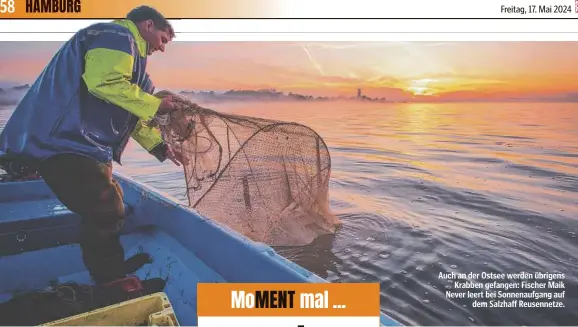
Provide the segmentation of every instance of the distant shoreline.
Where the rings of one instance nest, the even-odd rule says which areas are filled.
[[[470,104],[475,103],[578,103],[578,97],[569,99],[561,98],[541,98],[537,99],[519,98],[485,99],[470,99],[466,100],[460,99],[451,100],[445,99],[428,98],[416,99],[398,99],[374,98],[363,95],[349,97],[339,96],[329,97],[315,96],[290,92],[287,93],[273,89],[263,89],[259,90],[231,90],[223,92],[209,91],[172,91],[195,101],[205,103],[212,103],[243,102],[249,103],[254,102],[343,102],[364,103],[389,104],[412,103],[419,103],[423,104],[432,103],[466,103]],[[24,84],[4,88],[0,88],[0,105],[16,105],[24,94],[24,92],[30,89],[30,84]]]

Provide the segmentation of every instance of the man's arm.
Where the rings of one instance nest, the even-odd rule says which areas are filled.
[[[85,57],[85,71],[83,78],[90,93],[97,97],[114,104],[126,110],[140,118],[131,135],[143,148],[162,162],[166,160],[167,146],[163,141],[160,131],[156,128],[147,126],[145,122],[151,120],[157,112],[162,100],[152,95],[154,88],[148,76],[144,77],[148,80],[146,90],[131,82],[135,56],[139,56],[138,49],[133,48],[132,37],[122,32],[114,31],[107,31],[94,36]]]
[[[155,156],[160,162],[164,162],[167,158],[168,147],[163,139],[159,128],[148,126],[141,118],[137,123],[137,124],[131,135],[132,138],[151,154]],[[148,73],[145,73],[142,90],[148,94],[154,94],[155,86]]]
[[[167,156],[167,152],[168,148],[163,139],[160,132],[157,128],[148,126],[140,119],[131,135],[132,138],[151,154],[155,156],[158,160],[162,162],[166,160]]]
[[[157,112],[162,100],[144,91],[137,85],[131,82],[135,56],[139,55],[136,45],[133,46],[132,37],[129,32],[113,31],[102,31],[99,35],[93,36],[85,56],[85,71],[82,77],[90,93],[97,97],[116,105],[130,112],[145,121],[151,120]]]

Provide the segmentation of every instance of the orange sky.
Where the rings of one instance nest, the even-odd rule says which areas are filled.
[[[214,90],[275,88],[280,91],[305,93],[318,96],[355,95],[358,86],[368,96],[395,99],[425,98],[435,100],[479,100],[518,97],[529,99],[554,97],[578,100],[578,42],[332,42],[220,42],[212,43],[176,42],[169,45],[165,53],[156,54],[150,59],[149,70],[158,88]],[[57,42],[0,42],[0,82],[11,81],[31,83],[61,44]]]

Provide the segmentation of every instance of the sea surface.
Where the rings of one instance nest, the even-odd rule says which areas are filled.
[[[282,255],[333,282],[381,282],[382,310],[404,324],[413,325],[576,325],[578,321],[578,158],[578,104],[543,103],[381,104],[308,102],[304,103],[268,103],[214,104],[212,108],[222,111],[302,123],[316,130],[328,144],[332,155],[331,208],[345,223],[336,235],[319,239],[308,247],[277,249]],[[469,282],[505,282],[509,279],[481,278],[483,273],[531,273],[536,281],[537,273],[563,274],[563,289],[534,289],[537,293],[564,294],[562,298],[524,300],[532,303],[558,301],[565,306],[560,308],[474,308],[472,298],[447,298],[446,291],[459,292],[456,284],[439,274],[464,273]],[[169,162],[160,164],[132,142],[125,153],[123,166],[116,168],[185,202],[182,170]],[[13,107],[4,107],[0,112],[0,129],[9,116]],[[500,290],[506,293],[527,292],[533,289]],[[475,287],[461,291],[477,292]],[[477,279],[469,273],[481,274]],[[512,277],[511,282],[522,282]]]

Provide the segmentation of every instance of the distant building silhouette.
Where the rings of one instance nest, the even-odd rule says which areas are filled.
[[[357,97],[359,100],[362,96],[362,93],[361,88],[358,88],[357,93]]]

